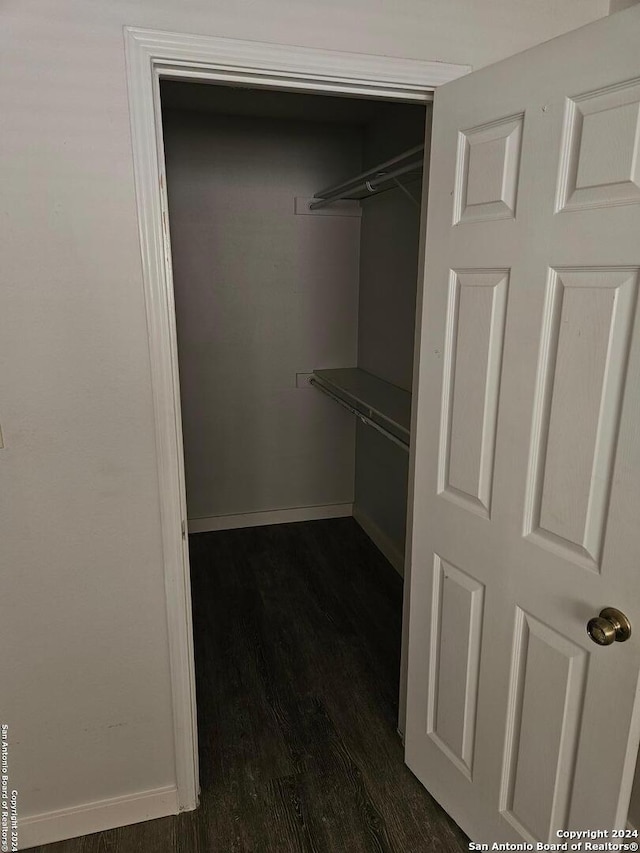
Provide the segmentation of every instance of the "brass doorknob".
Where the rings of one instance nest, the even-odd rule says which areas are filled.
[[[626,615],[617,609],[610,607],[603,608],[598,617],[591,618],[587,624],[587,632],[589,636],[596,644],[604,646],[609,645],[615,642],[624,642],[629,639],[631,632],[631,624]]]

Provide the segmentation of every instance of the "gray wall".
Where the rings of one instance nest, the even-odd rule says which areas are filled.
[[[614,12],[620,11],[636,4],[640,0],[610,0],[609,7],[609,14],[616,13]]]
[[[420,209],[411,202],[400,189],[393,189],[363,201],[360,271],[358,366],[410,392],[412,382],[418,254],[420,227]],[[425,140],[425,120],[432,110],[408,105],[394,105],[393,113],[369,125],[365,137],[365,164],[370,167],[419,144]],[[421,187],[419,180],[408,183],[401,178],[413,195],[420,199]]]
[[[408,484],[408,453],[368,426],[358,422],[356,436],[356,489],[354,505],[354,517],[398,571],[402,575],[405,537]]]
[[[363,203],[360,276],[358,366],[410,392],[412,381],[420,211],[398,188],[367,200]],[[420,183],[414,182],[411,186],[411,192],[420,197]]]
[[[353,501],[355,425],[350,415],[312,388],[296,389],[296,372],[356,364],[360,221],[358,217],[294,214],[294,197],[311,195],[323,186],[362,168],[362,133],[357,127],[340,124],[210,115],[176,110],[165,113],[165,138],[177,321],[189,520]]]
[[[359,318],[358,366],[408,391],[412,388],[418,255],[420,230],[420,211],[398,188],[373,197],[363,203]],[[380,435],[360,424],[357,429],[356,480],[354,510],[357,518],[387,546],[387,552],[399,569],[404,551],[408,478],[408,454]],[[415,146],[425,137],[425,111],[398,105],[395,120],[374,124],[366,135],[365,156],[369,166]],[[420,198],[421,183],[406,184],[413,194]],[[427,122],[430,128],[430,109]]]

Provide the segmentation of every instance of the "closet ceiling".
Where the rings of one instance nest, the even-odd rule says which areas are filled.
[[[370,99],[318,95],[214,85],[170,80],[161,81],[163,109],[186,110],[221,114],[325,122],[335,122],[364,125],[387,117],[391,122],[397,114],[399,105],[405,115],[409,112],[424,120],[424,106],[415,104],[401,104]]]

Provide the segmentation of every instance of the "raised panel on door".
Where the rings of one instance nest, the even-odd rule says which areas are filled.
[[[454,223],[499,219],[511,219],[515,217],[523,117],[523,113],[501,118],[460,132],[458,138],[458,149],[456,183],[454,207]]]
[[[581,708],[587,670],[587,654],[585,650],[517,607],[516,612],[502,782],[499,808],[522,837],[531,842],[553,842],[557,837],[557,831],[566,828],[578,741]]]
[[[456,567],[449,564],[436,555],[434,559],[434,580],[432,606],[434,638],[431,649],[430,671],[432,682],[429,686],[427,720],[427,731],[435,742],[467,778],[472,778],[478,681],[482,625],[484,588],[482,584]]]
[[[441,434],[439,490],[446,497],[475,512],[488,517],[490,512],[496,422],[509,271],[504,270],[457,270],[450,273],[446,340],[444,358],[444,378]]]
[[[640,78],[586,93],[568,99],[560,167],[560,179],[558,188],[557,211],[568,211],[594,207],[601,207],[640,202]]]
[[[600,571],[602,545],[605,532],[607,505],[619,423],[620,407],[625,388],[626,368],[637,296],[638,268],[553,269],[549,271],[535,406],[536,419],[529,477],[529,503],[525,529],[532,538],[544,545],[558,548],[563,555],[594,571]]]

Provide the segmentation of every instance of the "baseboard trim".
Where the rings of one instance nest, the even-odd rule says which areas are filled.
[[[354,505],[352,514],[355,520],[367,535],[401,576],[404,577],[404,554],[393,540],[385,533],[381,529],[369,516],[358,507]]]
[[[69,808],[40,814],[20,819],[18,827],[20,850],[90,834],[118,827],[154,819],[178,813],[179,809],[177,786],[172,785],[124,796],[106,799]]]
[[[311,506],[238,514],[188,519],[188,533],[196,533],[258,526],[352,516],[353,503],[334,504]]]

